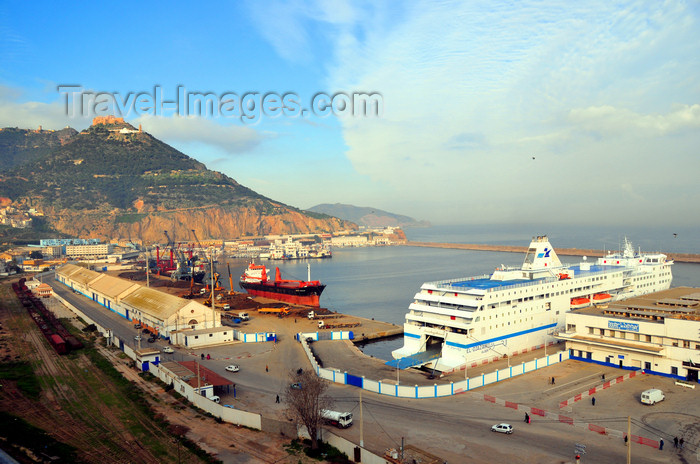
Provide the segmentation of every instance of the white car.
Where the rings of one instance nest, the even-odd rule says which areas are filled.
[[[165,353],[171,354],[174,353],[174,349],[171,347],[168,346],[164,347],[162,351]]]
[[[238,372],[240,369],[238,365],[228,365],[230,366],[226,366],[225,370],[231,372]]]
[[[491,431],[496,432],[504,433],[508,434],[512,434],[513,430],[513,428],[510,424],[502,423],[500,424],[494,425],[491,427]]]

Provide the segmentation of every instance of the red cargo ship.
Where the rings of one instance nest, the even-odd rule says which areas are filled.
[[[296,304],[319,307],[320,296],[326,286],[319,281],[310,281],[290,280],[282,279],[279,268],[276,268],[274,280],[270,280],[265,266],[251,263],[240,278],[239,284],[241,288],[246,290],[249,294],[291,303]]]

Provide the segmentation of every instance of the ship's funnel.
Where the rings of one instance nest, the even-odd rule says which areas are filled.
[[[549,242],[547,236],[538,236],[533,238],[526,255],[522,269],[525,270],[537,270],[561,267],[562,265],[553,248]]]

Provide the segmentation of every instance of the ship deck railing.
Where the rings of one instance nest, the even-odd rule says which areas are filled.
[[[560,280],[559,278],[554,276],[537,279],[530,281],[521,282],[510,284],[499,285],[489,288],[483,288],[463,286],[455,287],[452,284],[486,279],[490,279],[491,274],[484,274],[486,275],[466,278],[458,278],[433,282],[429,283],[439,289],[453,291],[456,287],[460,290],[479,290],[487,293],[497,291],[526,287],[543,284],[556,282]],[[579,265],[565,265],[561,268],[554,268],[550,270],[555,273],[561,269],[566,269],[573,270],[575,277],[582,277],[588,274],[597,276],[624,271],[623,266],[615,266],[613,265],[607,266],[615,269],[600,269],[601,265],[591,265],[591,271],[580,270]]]
[[[484,275],[465,278],[457,278],[432,282],[428,283],[437,287],[451,287],[452,283],[462,282],[466,282],[470,281],[475,280],[487,279],[491,277],[491,274],[484,274]]]

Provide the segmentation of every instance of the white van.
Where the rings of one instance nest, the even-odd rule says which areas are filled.
[[[646,404],[652,405],[656,403],[665,399],[665,397],[662,391],[658,389],[651,389],[644,391],[641,395],[641,403]]]
[[[218,396],[212,396],[208,398],[218,404],[220,403],[220,397]]]

